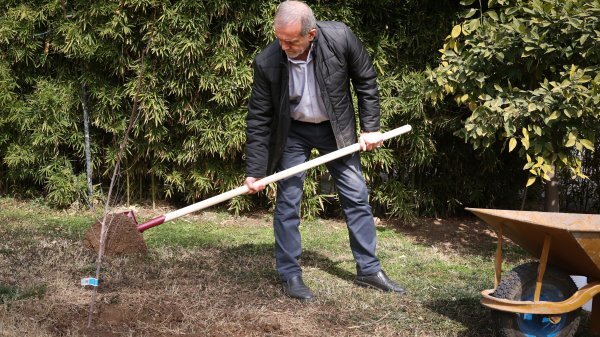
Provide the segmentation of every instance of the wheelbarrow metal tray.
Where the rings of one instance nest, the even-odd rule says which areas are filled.
[[[488,209],[466,208],[498,231],[502,231],[503,235],[509,238],[516,244],[522,247],[534,256],[540,256],[542,251],[545,237],[550,235],[552,242],[552,247],[549,252],[548,263],[555,265],[571,275],[582,275],[594,280],[600,280],[600,215],[592,214],[558,213]]]

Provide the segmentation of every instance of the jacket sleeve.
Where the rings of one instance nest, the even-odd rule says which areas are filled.
[[[246,176],[251,177],[260,178],[266,176],[268,162],[269,144],[271,133],[270,125],[272,124],[273,116],[273,111],[270,86],[262,70],[257,64],[256,59],[253,63],[254,77],[251,94],[248,105],[248,111],[246,119]]]
[[[361,130],[367,132],[380,130],[380,106],[377,82],[376,81],[376,73],[371,58],[361,42],[350,29],[346,26],[347,52],[348,71],[358,100],[358,110]]]

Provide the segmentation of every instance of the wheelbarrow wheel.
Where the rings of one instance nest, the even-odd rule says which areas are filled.
[[[555,315],[524,314],[498,311],[493,311],[492,314],[499,328],[499,335],[503,337],[543,336],[562,337],[573,336],[578,328],[580,318],[580,309],[571,312]],[[518,266],[503,277],[493,296],[500,298],[512,300],[532,301],[534,296],[538,267],[537,261]],[[559,269],[549,265],[545,272],[540,297],[541,301],[559,302],[571,297],[578,289],[570,277]]]

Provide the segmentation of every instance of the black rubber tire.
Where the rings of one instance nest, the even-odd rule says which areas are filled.
[[[492,317],[497,322],[499,336],[506,337],[550,336],[555,337],[573,337],[578,328],[580,319],[580,309],[560,315],[560,320],[557,324],[546,322],[546,318],[542,315],[519,314],[492,310]],[[517,267],[505,274],[493,296],[500,298],[514,300],[532,300],[537,277],[538,262],[531,262]],[[548,265],[544,275],[540,300],[559,302],[570,297],[578,290],[571,277],[555,267]]]

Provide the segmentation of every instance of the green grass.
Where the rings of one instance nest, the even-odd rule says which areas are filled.
[[[16,288],[18,287],[4,286],[0,285],[0,304],[7,304],[14,301],[22,300],[32,298],[40,298],[45,294],[46,290],[46,285],[35,285],[22,289]]]
[[[350,250],[345,222],[337,220],[315,220],[302,223],[303,254],[301,260],[305,281],[317,294],[317,302],[306,305],[285,298],[281,293],[274,267],[273,237],[270,216],[235,217],[225,212],[210,211],[181,219],[147,230],[143,235],[150,252],[144,256],[106,258],[101,283],[105,285],[99,305],[126,305],[139,311],[153,298],[159,305],[149,304],[155,311],[170,303],[164,310],[173,311],[173,307],[181,308],[185,318],[166,327],[155,322],[125,326],[130,331],[144,327],[147,335],[167,331],[180,334],[196,332],[210,334],[211,329],[224,329],[223,335],[240,335],[231,324],[246,331],[260,330],[247,335],[265,335],[261,325],[276,321],[274,335],[385,336],[493,336],[489,311],[479,304],[481,290],[493,287],[493,245],[483,244],[447,249],[439,242],[415,244],[408,231],[392,226],[378,227],[378,255],[387,274],[408,289],[408,296],[382,293],[354,286],[355,265]],[[84,250],[80,245],[85,231],[99,215],[90,211],[65,212],[51,209],[37,203],[20,202],[9,198],[0,198],[0,259],[0,304],[4,303],[5,316],[16,322],[12,328],[17,331],[19,322],[28,319],[38,322],[34,329],[57,330],[47,322],[69,320],[64,315],[57,318],[31,317],[31,306],[44,308],[45,316],[64,305],[64,313],[86,312],[88,294],[76,285],[80,278],[94,275],[96,256]],[[507,249],[507,270],[529,258],[521,249],[510,245]],[[80,314],[66,330],[75,335],[84,320]],[[150,218],[149,209],[137,211],[138,218]],[[261,317],[261,322],[248,317]],[[585,330],[576,336],[586,336]]]

